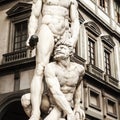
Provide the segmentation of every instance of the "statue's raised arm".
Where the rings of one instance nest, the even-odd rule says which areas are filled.
[[[80,26],[79,21],[78,9],[78,5],[76,0],[72,0],[71,3],[70,11],[71,23],[71,35],[72,33],[71,41],[73,41],[72,44],[73,47],[77,46],[76,45],[77,39],[78,41],[79,34],[79,30]]]

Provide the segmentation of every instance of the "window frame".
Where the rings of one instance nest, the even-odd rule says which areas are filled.
[[[112,98],[107,96],[106,99],[106,104],[107,102],[106,107],[106,111],[107,115],[111,116],[112,117],[117,118],[118,111],[117,106],[117,100],[116,100]],[[109,107],[108,108],[109,102],[110,102],[115,105],[113,105],[113,111],[114,109],[113,114],[111,111],[110,113],[108,109]]]
[[[109,15],[110,13],[110,1],[108,0],[99,0],[99,3],[98,4],[101,9],[107,14]]]
[[[89,106],[99,111],[101,111],[101,100],[100,97],[101,99],[101,95],[100,91],[97,90],[90,87],[88,87],[89,92],[88,103],[89,101]],[[91,92],[96,95],[97,105],[96,105],[92,103],[90,97],[91,99]]]
[[[27,47],[22,47],[21,45],[23,41],[21,38],[20,41],[16,41],[15,39],[17,39],[15,38],[19,36],[17,36],[16,35],[16,24],[20,24],[24,22],[26,22],[26,28],[28,26],[28,21],[26,20],[21,20],[23,21],[16,22],[12,25],[14,25],[14,30],[13,34],[14,32],[13,39],[14,43],[13,44],[13,51],[17,51],[22,50],[26,48]],[[26,29],[26,33],[24,35],[26,36],[26,40],[27,40],[28,34],[28,30]],[[14,47],[16,46],[14,45],[18,43],[20,43],[20,47],[18,48]],[[24,36],[20,34],[19,37],[20,37],[20,38]],[[26,42],[25,40],[24,42]],[[19,50],[17,50],[17,49],[18,49]]]
[[[115,20],[119,25],[120,23],[120,3],[116,0],[114,2],[114,10]]]
[[[97,48],[97,44],[99,37],[101,33],[101,31],[98,25],[93,21],[89,21],[84,24],[87,31],[86,30],[87,38],[87,52],[88,50],[88,36],[90,36],[92,38],[95,43],[95,66],[99,65],[98,64],[98,59],[96,58],[98,58],[97,54],[98,52]],[[87,53],[87,62],[88,60],[88,51]],[[89,64],[89,63],[88,62],[88,64]]]
[[[104,35],[100,37],[102,38],[101,39],[103,44],[103,50],[104,48],[103,53],[104,56],[104,51],[106,51],[110,54],[110,74],[106,74],[105,69],[104,67],[104,72],[106,75],[112,76],[113,74],[113,72],[111,70],[115,68],[114,67],[111,62],[113,58],[112,58],[115,44],[111,36],[109,35]],[[105,67],[105,58],[103,57],[104,62],[103,60],[103,63]],[[113,64],[114,64],[114,63],[113,62]]]
[[[105,65],[104,70],[105,74],[111,76],[111,52],[107,47],[106,48],[104,44],[104,67]],[[106,62],[105,56],[105,53],[109,54],[108,59]],[[107,65],[107,61],[109,62]],[[109,72],[110,73],[107,72],[108,70]],[[109,65],[109,69],[108,67]],[[106,69],[106,67],[107,67],[107,68]]]
[[[99,5],[104,8],[105,8],[105,0],[99,0]]]
[[[88,62],[89,64],[96,65],[96,51],[95,53],[96,49],[96,41],[94,37],[89,33],[88,34],[88,50],[87,48],[88,52]],[[90,49],[91,46],[89,44],[91,40],[91,43],[93,43],[93,57],[95,58],[91,59],[91,51],[90,53],[91,48]],[[92,64],[92,60],[93,60],[93,64]],[[89,55],[90,54],[90,57]]]
[[[6,12],[7,16],[8,19],[10,23],[9,30],[9,36],[8,49],[8,53],[13,52],[14,52],[13,47],[14,49],[14,43],[13,45],[14,41],[14,37],[15,33],[14,34],[15,28],[15,24],[20,22],[28,20],[26,21],[28,21],[31,14],[31,10],[32,4],[23,2],[17,2],[15,5]]]
[[[20,17],[19,15],[19,17],[15,19],[16,18],[12,18],[10,22],[11,22],[10,29],[11,29],[10,32],[10,38],[9,36],[10,39],[9,44],[10,42],[9,47],[9,52],[14,52],[14,47],[15,33],[15,24],[21,23],[21,22],[25,21],[29,21],[29,17],[25,16],[24,17],[22,16]],[[28,36],[28,35],[27,34],[27,36]]]

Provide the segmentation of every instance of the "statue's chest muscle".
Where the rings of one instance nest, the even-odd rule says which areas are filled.
[[[63,84],[70,85],[75,85],[77,82],[79,78],[78,72],[77,72],[74,70],[69,71],[65,71],[61,69],[62,70],[58,71],[56,75],[60,84],[63,85]]]

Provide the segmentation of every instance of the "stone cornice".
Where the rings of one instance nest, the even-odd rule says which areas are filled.
[[[94,85],[98,87],[100,87],[100,89],[104,89],[106,92],[110,92],[110,94],[118,96],[120,96],[120,89],[116,87],[115,87],[107,82],[107,81],[101,79],[97,77],[93,74],[92,74],[88,71],[86,71],[85,74],[84,78],[87,82],[88,83]]]
[[[10,9],[6,12],[9,17],[14,17],[12,16],[18,15],[22,13],[22,14],[28,12],[26,11],[31,11],[31,7],[32,5],[28,3],[23,2],[19,2]]]
[[[12,62],[0,65],[0,76],[6,75],[16,72],[17,69],[18,71],[21,70],[33,68],[35,67],[35,57],[32,58],[28,58],[21,60],[15,61],[17,62]]]

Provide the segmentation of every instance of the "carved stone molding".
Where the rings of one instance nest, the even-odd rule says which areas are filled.
[[[112,85],[113,86],[118,87],[119,81],[113,77],[108,75],[105,75],[105,81]]]
[[[104,79],[103,71],[97,67],[91,64],[88,64],[87,66],[87,70],[91,73],[98,77],[99,78]]]
[[[22,14],[26,12],[31,10],[31,8],[32,4],[27,3],[23,2],[19,2],[10,9],[5,13],[9,16],[7,17],[13,17],[14,16],[22,13]]]
[[[95,22],[91,21],[88,22],[84,24],[87,30],[88,30],[94,34],[94,35],[98,37],[101,33],[101,32],[99,28],[96,24]]]
[[[113,41],[111,36],[109,35],[103,35],[105,36],[101,36],[102,41],[106,44],[111,48],[114,48],[115,44]]]

